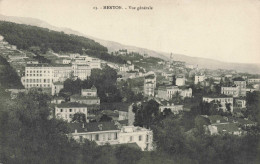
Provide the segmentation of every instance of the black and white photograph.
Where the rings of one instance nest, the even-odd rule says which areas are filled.
[[[0,164],[260,164],[260,0],[91,0],[0,0]]]

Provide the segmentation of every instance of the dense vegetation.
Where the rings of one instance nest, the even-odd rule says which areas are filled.
[[[7,61],[6,59],[1,56],[0,57],[0,87],[7,88],[15,88],[19,89],[23,88],[23,86],[20,78],[16,72],[10,65]]]
[[[51,31],[51,30],[34,26],[19,24],[8,22],[0,21],[0,35],[4,36],[4,38],[8,43],[12,45],[16,45],[18,49],[28,50],[33,52],[37,54],[44,54],[50,49],[57,53],[63,52],[66,53],[77,53],[81,54],[86,53],[91,56],[99,58],[107,61],[119,63],[125,63],[125,61],[119,57],[111,55],[107,52],[107,48],[92,40],[81,36],[64,34],[64,32]]]
[[[204,128],[205,125],[209,125],[209,120],[202,117],[200,111],[196,111],[196,108],[189,112],[185,112],[175,116],[170,110],[166,110],[162,113],[158,113],[158,103],[152,99],[146,103],[134,106],[133,110],[135,113],[135,124],[139,126],[149,127],[153,130],[154,136],[154,141],[157,147],[156,154],[162,156],[166,159],[180,163],[205,163],[218,164],[222,163],[231,164],[244,164],[249,163],[253,164],[259,162],[259,147],[260,145],[259,138],[260,126],[249,128],[246,136],[225,135],[210,136]],[[259,105],[250,112],[252,114],[259,110]]]
[[[82,88],[90,88],[94,85],[97,89],[97,93],[102,103],[103,102],[120,102],[122,98],[120,92],[116,87],[117,73],[116,71],[108,66],[107,66],[103,69],[92,69],[91,72],[91,76],[87,79],[82,81],[79,79],[75,80],[71,79],[67,79],[64,83],[64,89],[61,90],[60,95],[66,98],[71,95],[76,94],[80,94]]]

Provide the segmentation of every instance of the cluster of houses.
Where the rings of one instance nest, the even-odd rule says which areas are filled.
[[[54,64],[41,64],[36,60],[29,58],[23,52],[16,55],[10,55],[6,54],[10,62],[17,62],[21,61],[25,64],[23,68],[16,69],[21,77],[21,81],[25,88],[24,90],[10,90],[13,98],[17,93],[26,91],[31,88],[40,88],[45,90],[53,96],[51,103],[55,105],[54,114],[55,118],[64,120],[69,122],[70,130],[69,136],[81,143],[87,139],[91,141],[95,141],[98,145],[103,145],[108,143],[112,145],[127,144],[135,144],[143,150],[153,150],[153,132],[149,129],[134,126],[134,114],[132,110],[133,104],[124,102],[108,104],[101,104],[97,93],[97,89],[94,85],[90,88],[81,90],[81,94],[76,94],[69,97],[69,101],[65,102],[64,98],[57,96],[64,87],[64,81],[69,78],[78,78],[83,80],[91,75],[91,70],[96,68],[101,69],[102,60],[85,55],[73,54],[62,55],[51,52],[57,58]],[[166,109],[170,109],[172,113],[177,114],[185,110],[185,104],[173,104],[172,99],[178,97],[183,100],[185,98],[193,98],[193,93],[192,89],[187,83],[187,74],[190,78],[194,73],[194,80],[191,82],[196,85],[209,86],[209,78],[213,78],[214,84],[220,84],[224,77],[206,75],[193,66],[180,61],[173,61],[172,55],[170,61],[157,63],[168,69],[160,72],[147,72],[143,67],[144,72],[139,71],[130,61],[123,65],[111,63],[105,63],[117,70],[121,76],[117,80],[123,80],[139,78],[143,78],[143,86],[132,88],[135,93],[141,93],[146,97],[154,99],[159,103],[159,111],[162,112]],[[220,103],[220,108],[225,112],[230,111],[232,114],[236,108],[246,108],[245,96],[248,91],[259,90],[260,79],[254,78],[239,77],[235,78],[230,74],[226,74],[224,78],[232,79],[232,85],[228,86],[221,86],[221,94],[215,95],[203,96],[202,100],[209,103],[214,102]],[[256,124],[248,120],[228,118],[220,116],[203,116],[210,120],[210,125],[206,126],[210,134],[221,134],[226,133],[240,135],[244,133],[240,125],[245,126],[251,126]],[[101,111],[111,116],[112,121],[106,122],[92,122],[91,120],[96,117],[96,111]],[[17,48],[11,46],[3,40],[0,35],[0,48],[14,52]],[[76,113],[84,114],[86,120],[82,123],[74,122],[73,119]],[[121,50],[118,54],[125,54],[128,50]],[[247,84],[252,86],[250,89]],[[160,80],[159,76],[164,78]],[[190,72],[186,71],[190,68]]]

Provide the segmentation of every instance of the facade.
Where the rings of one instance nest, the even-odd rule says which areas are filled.
[[[55,114],[56,118],[60,118],[66,121],[70,122],[72,119],[75,113],[81,113],[85,114],[85,115],[87,119],[88,112],[87,105],[83,104],[75,103],[60,103],[62,104],[58,104],[55,108]]]
[[[170,109],[172,113],[177,114],[179,114],[180,111],[183,111],[183,105],[176,105],[173,103],[171,103],[164,101],[160,103],[159,108],[160,112],[162,112],[166,109]]]
[[[246,96],[247,89],[246,86],[246,81],[241,78],[237,78],[237,79],[238,80],[234,79],[234,86],[228,87],[221,87],[221,93],[226,95],[230,95],[234,97],[239,97],[243,96],[242,97]]]
[[[179,86],[184,86],[185,84],[185,76],[177,76],[176,79],[176,85]]]
[[[63,82],[58,82],[60,81],[56,82],[53,82],[52,85],[52,95],[58,95],[60,91],[60,90],[64,88],[64,86]]]
[[[146,76],[145,75],[144,86],[144,95],[147,96],[154,96],[155,94],[156,82],[156,78],[155,74],[150,74]]]
[[[87,78],[91,73],[91,68],[87,65],[75,65],[77,64],[69,65],[57,65],[53,66],[46,64],[30,64],[25,67],[25,76],[21,78],[22,84],[23,84],[25,88],[39,87],[40,88],[51,88],[53,82],[61,81],[62,82],[73,75],[73,76],[81,79],[82,80]]]
[[[195,75],[195,79],[194,83],[197,84],[200,82],[203,82],[205,79],[205,75]]]
[[[221,95],[217,96],[203,96],[203,100],[204,102],[208,102],[209,103],[214,101],[215,102],[219,102],[221,105],[220,109],[221,108],[225,113],[228,110],[226,106],[226,104],[230,104],[230,109],[231,111],[229,112],[233,112],[233,97],[229,96]]]
[[[239,88],[237,86],[233,86],[231,87],[221,87],[221,93],[226,95],[230,95],[234,97],[239,97]]]
[[[180,88],[177,86],[162,86],[164,87],[159,87],[158,89],[158,93],[157,97],[160,98],[167,100],[173,99],[171,98],[178,92],[182,98],[188,97],[192,97],[192,90],[191,88],[187,88],[183,87],[184,88]]]
[[[119,67],[119,71],[122,72],[134,71],[134,65],[125,65],[127,64],[124,65]]]
[[[251,84],[259,84],[260,83],[260,79],[255,79],[257,78],[253,79],[248,79],[248,83]]]
[[[119,131],[119,142],[120,144],[125,143],[136,143],[141,149],[142,150],[151,151],[153,148],[153,144],[152,146],[153,140],[153,135],[152,131],[145,128],[132,126],[123,126],[121,129],[120,133]]]

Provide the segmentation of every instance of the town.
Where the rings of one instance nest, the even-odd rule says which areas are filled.
[[[260,75],[221,69],[213,70],[190,64],[183,61],[176,61],[174,54],[171,54],[169,60],[165,60],[136,52],[129,52],[126,48],[110,53],[114,60],[108,60],[104,58],[96,57],[83,48],[81,53],[56,51],[49,48],[44,53],[36,46],[31,46],[29,50],[24,49],[8,42],[5,36],[0,36],[1,81],[1,95],[2,113],[14,112],[16,108],[18,113],[11,115],[1,115],[1,121],[7,120],[17,116],[22,124],[32,124],[22,133],[36,133],[45,124],[49,129],[45,132],[51,134],[50,130],[55,131],[60,129],[52,129],[51,123],[57,126],[67,126],[64,136],[80,145],[94,143],[99,147],[110,145],[115,147],[124,146],[146,152],[152,152],[161,151],[175,154],[196,153],[186,149],[188,144],[202,144],[204,136],[213,137],[228,137],[235,142],[250,144],[239,139],[248,136],[251,146],[255,144],[259,135],[259,117]],[[19,154],[9,154],[11,158],[7,156],[1,160],[7,159],[11,160],[19,159]],[[55,138],[56,133],[50,138],[55,145],[65,138]],[[139,152],[132,157],[126,158],[134,163],[141,158],[136,157]],[[223,155],[218,163],[232,161]],[[248,156],[247,152],[242,160],[253,160],[253,156]],[[205,159],[200,159],[199,163],[209,162]],[[230,152],[235,143],[230,147],[226,146]],[[185,143],[185,138],[189,139],[191,143]],[[14,132],[23,126],[14,128]],[[213,148],[204,149],[206,151],[213,150]],[[219,142],[213,138],[211,142]],[[128,151],[121,150],[122,154]],[[196,138],[202,138],[198,142]],[[76,149],[74,146],[69,149]]]

